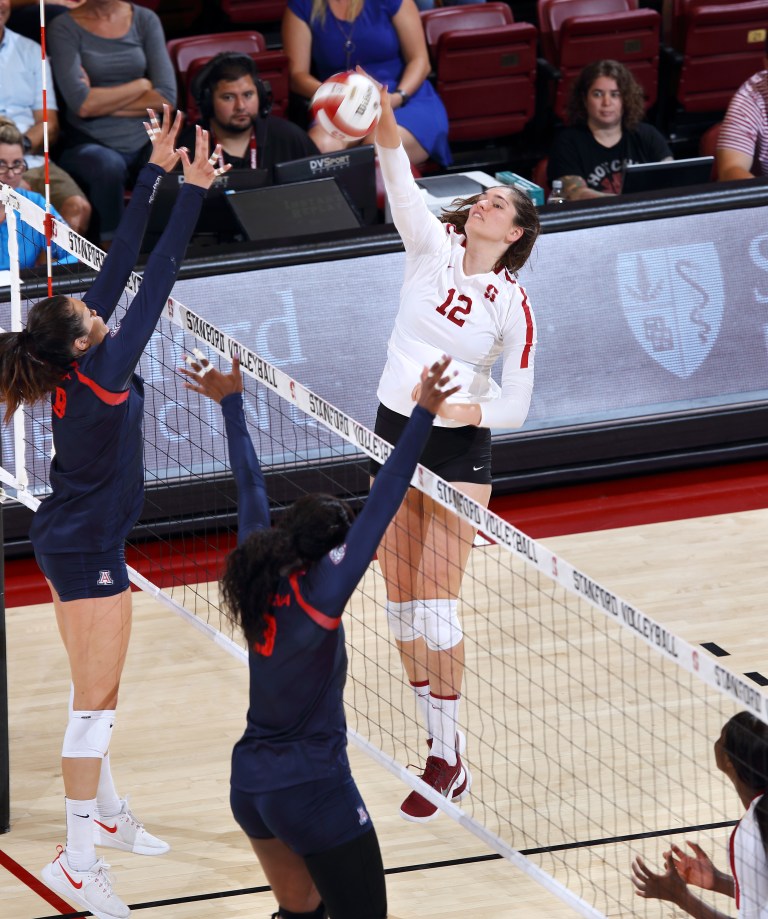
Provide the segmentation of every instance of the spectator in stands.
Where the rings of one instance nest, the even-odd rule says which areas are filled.
[[[162,110],[163,104],[176,105],[176,78],[166,47],[162,26],[157,15],[149,9],[120,0],[85,0],[80,6],[56,18],[49,31],[51,61],[60,96],[66,105],[66,145],[59,158],[60,164],[72,174],[85,189],[94,208],[97,226],[90,234],[108,246],[123,213],[125,189],[132,187],[140,169],[148,160],[151,148],[144,125],[147,108]]]
[[[44,190],[43,147],[43,122],[41,51],[39,44],[21,36],[5,27],[11,9],[9,0],[0,0],[0,116],[15,125],[22,133],[24,155],[29,168],[21,178],[22,186],[43,195]],[[71,227],[81,234],[87,230],[92,208],[83,192],[66,172],[54,163],[50,163],[50,194],[52,203]],[[50,147],[55,143],[59,128],[56,98],[50,73],[48,68],[48,137]]]
[[[323,81],[336,72],[355,69],[358,64],[376,80],[389,88],[403,145],[411,163],[418,164],[430,157],[447,166],[452,159],[448,142],[448,119],[444,105],[427,78],[430,68],[426,43],[415,0],[289,0],[282,24],[283,46],[290,60],[291,90],[308,101]],[[328,152],[352,145],[334,138],[315,123],[308,132],[320,151]],[[372,143],[372,138],[363,138],[364,143]]]
[[[10,5],[12,9],[9,25],[16,33],[35,41],[40,41],[40,5],[39,0],[10,0]],[[57,2],[44,4],[45,8],[46,25],[50,25],[55,17],[81,4],[84,0],[57,0]]]
[[[11,122],[7,121],[0,125],[0,183],[9,185],[20,195],[32,201],[40,206],[45,208],[45,199],[40,195],[21,187],[22,177],[26,167],[24,159],[22,134]],[[27,226],[24,230],[19,226],[17,233],[20,265],[22,269],[32,267],[41,260],[46,248],[46,237]],[[8,225],[6,221],[5,207],[0,202],[0,270],[8,270],[10,266],[8,242]],[[63,262],[73,262],[77,260],[54,244],[53,249],[53,258]],[[56,218],[62,220],[61,215],[51,206],[51,211]]]
[[[271,173],[275,164],[316,154],[318,150],[305,131],[290,121],[270,114],[272,100],[269,88],[260,80],[256,64],[248,54],[233,52],[222,52],[216,56],[194,76],[190,88],[201,114],[200,125],[210,132],[213,145],[220,144],[222,151],[222,165],[227,162],[235,169],[267,169]],[[194,140],[194,125],[188,125],[181,135],[180,144],[192,147]]]
[[[768,174],[768,69],[764,69],[753,75],[737,90],[730,103],[719,133],[716,152],[718,180],[748,179]],[[765,67],[768,68],[768,41],[766,41]]]
[[[644,101],[642,89],[624,65],[613,60],[602,60],[586,67],[573,82],[567,111],[568,125],[556,135],[550,154],[547,171],[548,182],[559,179],[563,182],[564,197],[568,200],[580,200],[620,194],[625,165],[671,160],[672,154],[664,137],[656,128],[642,121],[644,114]]]

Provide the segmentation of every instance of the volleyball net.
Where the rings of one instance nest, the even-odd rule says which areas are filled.
[[[635,897],[629,878],[630,861],[638,853],[657,865],[661,849],[692,834],[720,864],[734,815],[734,790],[714,768],[712,746],[727,718],[743,707],[768,721],[768,697],[600,583],[420,466],[412,485],[481,532],[463,580],[459,611],[465,633],[466,663],[460,720],[467,737],[466,760],[473,774],[472,794],[458,806],[421,786],[409,763],[423,763],[428,752],[409,686],[387,628],[384,581],[375,559],[351,600],[345,618],[349,663],[346,701],[351,740],[411,788],[417,788],[462,826],[584,916],[662,916],[664,904]],[[143,517],[127,548],[133,580],[233,654],[246,660],[244,642],[220,608],[217,581],[223,557],[236,541],[236,500],[219,406],[186,390],[177,369],[195,347],[224,370],[237,353],[246,382],[246,417],[266,478],[274,515],[302,493],[323,490],[361,504],[368,489],[368,458],[385,459],[391,448],[362,424],[261,356],[229,329],[171,299],[138,369],[146,384],[145,456],[147,499]],[[42,405],[20,409],[4,441],[0,474],[7,495],[33,509],[48,490],[51,437],[49,408]],[[60,224],[54,240],[79,262],[55,269],[54,291],[74,296],[85,293],[104,254]],[[44,231],[44,212],[4,187],[13,259],[16,232]],[[22,328],[31,300],[17,269],[12,269],[9,298],[0,306],[0,323],[4,329]],[[112,322],[118,322],[142,280],[134,275]]]

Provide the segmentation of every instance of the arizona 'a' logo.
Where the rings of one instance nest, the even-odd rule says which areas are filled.
[[[111,574],[111,570],[100,570],[97,582],[97,585],[102,586],[110,586],[114,584]]]
[[[619,255],[617,262],[618,280],[623,311],[634,336],[652,358],[670,372],[681,378],[690,377],[707,357],[718,337],[723,316],[724,300],[723,280],[717,252],[712,242],[685,246],[638,251]]]

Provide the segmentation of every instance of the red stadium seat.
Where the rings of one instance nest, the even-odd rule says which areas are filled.
[[[510,8],[506,3],[489,2],[482,4],[438,8],[422,12],[421,16],[434,73],[436,89],[446,107],[449,120],[449,140],[459,141],[492,139],[521,132],[534,115],[535,97],[537,29],[529,23],[514,23]]]
[[[559,73],[554,102],[554,111],[560,118],[564,117],[570,84],[585,66],[602,59],[612,59],[624,63],[644,90],[647,110],[655,103],[658,95],[658,77],[661,18],[655,10],[638,8],[638,0],[538,0],[538,12],[543,53],[547,60]]]
[[[176,72],[185,88],[188,82],[187,71],[191,62],[196,59],[214,57],[218,52],[229,51],[256,54],[266,50],[266,42],[262,34],[253,30],[243,30],[185,37],[167,41],[167,48]]]
[[[752,75],[764,68],[765,41],[768,28],[768,0],[746,0],[742,2],[715,2],[711,0],[676,0],[673,9],[672,37],[676,66],[676,86],[675,97],[679,109],[685,112],[724,112],[737,88]]]
[[[240,24],[256,24],[280,21],[286,6],[286,0],[220,0],[220,8],[230,22]]]
[[[187,118],[196,121],[199,115],[195,101],[187,91],[193,76],[202,66],[219,52],[230,51],[248,54],[256,63],[261,79],[270,84],[273,97],[273,114],[285,115],[288,106],[289,86],[288,58],[282,50],[266,50],[266,42],[262,34],[253,30],[245,30],[179,38],[167,42],[168,50],[177,75],[180,98],[179,105],[186,108]]]

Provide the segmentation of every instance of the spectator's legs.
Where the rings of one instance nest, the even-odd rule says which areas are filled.
[[[58,157],[59,164],[84,188],[93,207],[92,236],[104,242],[111,241],[123,214],[125,192],[130,176],[130,164],[136,155],[126,154],[95,143],[88,143],[65,149]]]

